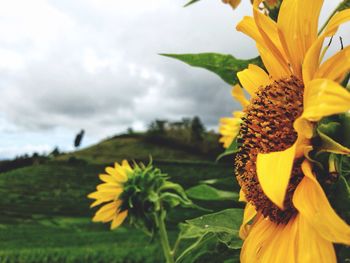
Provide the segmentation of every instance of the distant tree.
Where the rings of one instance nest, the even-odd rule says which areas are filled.
[[[74,142],[74,146],[77,148],[80,146],[85,132],[83,129],[76,135]]]
[[[128,127],[127,130],[127,134],[131,135],[135,133],[132,127]]]
[[[191,118],[188,118],[184,117],[183,119],[182,117],[182,121],[183,127],[184,129],[188,129],[188,131],[191,127],[192,122]]]
[[[165,133],[165,126],[167,122],[166,120],[155,120],[150,124],[148,129],[148,133],[158,135],[164,135]]]
[[[199,142],[203,141],[203,134],[205,130],[205,128],[203,124],[198,116],[196,116],[192,119],[191,124],[191,137],[194,142]]]
[[[53,150],[49,155],[55,157],[59,155],[60,153],[59,148],[56,146]]]

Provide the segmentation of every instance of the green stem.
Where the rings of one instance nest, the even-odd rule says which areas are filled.
[[[346,8],[347,4],[346,1],[348,0],[345,0],[341,2],[332,13],[328,18],[326,22],[325,22],[321,28],[318,33],[320,34],[325,28],[328,23],[335,14],[339,11],[344,10],[342,9]]]
[[[157,214],[155,217],[156,223],[158,227],[159,232],[160,240],[165,258],[167,263],[174,263],[174,260],[172,252],[170,248],[167,232],[165,224],[162,216],[160,215],[162,214]]]

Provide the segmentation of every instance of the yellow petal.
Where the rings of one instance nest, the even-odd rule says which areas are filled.
[[[297,224],[295,219],[290,220],[287,225],[281,224],[278,225],[267,219],[260,217],[252,226],[248,236],[244,242],[241,252],[241,263],[251,263],[255,262],[264,263],[279,263],[283,262],[290,263],[302,263],[296,261],[295,254],[295,240],[297,232]]]
[[[252,204],[248,203],[247,203],[245,208],[244,211],[243,221],[239,231],[239,234],[240,238],[244,240],[247,237],[251,226],[247,224],[256,216],[257,213],[254,206]]]
[[[105,174],[100,174],[99,177],[101,181],[108,183],[118,183],[118,181],[113,177],[109,175]]]
[[[316,72],[319,66],[320,54],[325,38],[334,35],[338,29],[340,25],[350,20],[350,9],[346,9],[334,15],[329,22],[324,31],[312,45],[306,53],[305,58],[303,65],[303,78],[305,85],[309,81],[313,79]]]
[[[283,225],[283,224],[276,226],[276,233],[272,236],[270,238],[265,244],[265,248],[262,248],[261,261],[263,263],[278,263],[282,262],[293,263],[300,263],[296,259],[295,254],[295,250],[296,242],[294,241],[298,232],[298,226],[295,218],[289,221],[287,225]]]
[[[232,143],[235,138],[236,138],[238,134],[240,129],[240,125],[242,122],[241,118],[236,117],[234,118],[221,118],[220,121],[220,125],[219,132],[221,135],[219,142],[223,143],[224,148],[228,148]],[[234,115],[236,116],[240,116],[242,112],[235,112]]]
[[[109,191],[97,191],[88,195],[88,198],[93,199],[102,199],[108,201],[106,200],[111,200],[115,199],[121,194],[115,191],[107,192]]]
[[[97,199],[97,200],[93,202],[90,206],[90,208],[96,207],[97,206],[103,203],[111,200],[111,199],[106,201],[102,199]]]
[[[273,79],[278,79],[284,77],[290,76],[290,71],[286,62],[279,57],[272,53],[266,43],[262,36],[254,19],[251,17],[246,16],[242,20],[237,26],[236,29],[252,38],[256,43],[260,54],[263,61],[264,65]],[[270,24],[272,26],[266,30],[268,30],[268,34],[272,34],[273,38],[273,42],[279,42],[278,37],[276,40],[276,34],[269,31],[273,31],[277,32],[275,26]]]
[[[315,78],[324,78],[329,79],[335,81],[341,81],[344,75],[350,71],[350,46],[349,46],[338,52],[330,58],[324,62],[316,72],[315,74]]]
[[[119,184],[103,183],[105,184],[101,184],[97,186],[97,190],[103,192],[114,192],[121,193],[119,192],[123,190],[123,189]]]
[[[259,182],[266,196],[275,204],[283,210],[285,196],[291,173],[295,156],[296,144],[293,145],[293,146],[283,151],[264,154],[258,154],[257,159],[257,174]]]
[[[350,93],[344,88],[337,83],[333,81],[326,79],[316,79],[309,82],[305,90],[304,97],[304,111],[302,117],[310,121],[316,122],[320,120],[321,118],[335,114],[346,112],[350,109]]]
[[[281,5],[278,20],[279,35],[290,63],[293,69],[294,74],[300,78],[302,77],[301,68],[306,53],[309,48],[316,39],[317,38],[318,20],[323,1],[324,0],[310,0],[306,1],[284,0]]]
[[[305,160],[302,165],[302,169],[305,176],[297,187],[293,197],[293,203],[294,205],[301,215],[323,238],[331,242],[350,245],[350,228],[335,212],[332,208],[322,188],[313,174],[311,165],[309,161]]]
[[[314,124],[313,124],[309,121],[303,117],[301,116],[295,120],[293,126],[296,131],[297,131],[298,135],[298,139],[302,137],[308,138],[309,139],[313,137]]]
[[[243,189],[241,187],[239,194],[239,202],[247,202],[247,200],[244,193]]]
[[[94,221],[92,222],[104,222],[111,221],[116,213],[118,208],[119,208],[120,202],[116,201],[112,202],[111,202],[101,207],[96,213],[92,220]]]
[[[105,169],[107,173],[117,180],[118,182],[123,183],[127,181],[127,176],[124,169],[120,165],[116,163],[114,168],[110,167],[108,167]]]
[[[263,87],[267,86],[271,82],[268,75],[267,74],[264,70],[257,66],[252,64],[250,64],[247,69],[244,70],[237,73],[237,77],[238,77],[240,82],[243,86],[248,92],[251,96],[254,96],[257,91],[259,87]]]
[[[285,52],[282,46],[279,35],[279,31],[276,22],[266,15],[260,12],[259,5],[263,0],[255,0],[253,5],[253,9],[254,19],[261,36],[264,41],[264,45],[263,45],[266,49],[270,51],[271,55],[275,57],[279,64],[285,71],[287,75],[291,74]],[[261,43],[256,43],[259,44]]]
[[[297,258],[296,262],[314,263],[316,258],[318,263],[337,263],[334,248],[332,242],[325,240],[312,225],[310,225],[307,221],[302,215],[298,214],[297,216],[298,226],[298,232],[296,241],[297,247],[296,251],[297,253],[296,259]],[[307,203],[307,200],[303,201]]]
[[[232,96],[241,103],[242,107],[244,108],[249,105],[249,101],[246,98],[242,88],[237,83],[232,89]]]
[[[274,57],[270,51],[266,48],[263,46],[259,44],[257,44],[257,48],[258,50],[265,67],[269,73],[269,74],[273,80],[278,80],[287,77],[289,77],[291,74],[289,70],[285,70],[284,68],[280,66],[280,63],[278,59]]]
[[[132,172],[132,169],[127,160],[123,160],[122,163],[122,167],[128,172]]]
[[[246,16],[237,24],[236,28],[238,32],[239,31],[243,33],[252,38],[255,42],[260,44],[261,45],[265,45],[265,43],[261,35],[255,22],[253,17],[247,16]]]
[[[125,210],[119,213],[114,217],[112,222],[111,227],[112,230],[120,226],[123,222],[127,216],[128,214],[128,210]]]

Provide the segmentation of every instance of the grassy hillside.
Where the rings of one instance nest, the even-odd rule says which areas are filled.
[[[105,166],[124,159],[149,160],[149,154],[153,156],[154,164],[171,177],[172,181],[180,183],[186,188],[196,185],[199,181],[214,178],[222,178],[217,183],[218,187],[224,190],[238,190],[233,178],[231,164],[216,164],[207,156],[186,151],[180,147],[161,146],[147,142],[141,136],[133,137],[119,137],[107,140],[96,145],[73,153],[62,155],[44,163],[13,170],[5,173],[0,173],[0,208],[2,212],[0,216],[0,262],[162,262],[162,256],[159,252],[158,244],[150,242],[149,238],[138,231],[125,226],[114,232],[108,231],[108,225],[96,224],[91,223],[90,219],[94,211],[89,209],[90,201],[85,197],[88,193],[92,192],[99,181],[97,175],[103,172]],[[172,231],[177,231],[177,223],[183,220],[200,215],[203,211],[184,209],[173,210],[168,224]],[[225,202],[201,202],[201,205],[216,210],[226,207],[240,206],[238,203],[227,201]]]

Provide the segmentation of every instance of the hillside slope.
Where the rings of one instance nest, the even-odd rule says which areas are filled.
[[[103,173],[106,166],[123,159],[133,159],[147,161],[152,154],[154,164],[170,176],[172,181],[180,183],[185,189],[197,184],[202,180],[217,178],[222,178],[216,183],[220,189],[233,191],[238,189],[233,178],[231,165],[226,163],[218,164],[210,160],[208,156],[187,151],[178,147],[162,146],[144,141],[142,137],[116,137],[79,151],[59,156],[46,162],[14,170],[4,173],[0,173],[0,208],[2,212],[0,216],[0,262],[88,262],[114,262],[157,262],[145,260],[150,255],[156,255],[154,260],[162,256],[155,252],[158,245],[147,243],[148,238],[138,231],[129,229],[125,226],[113,233],[108,230],[108,225],[91,223],[91,217],[94,211],[89,208],[90,200],[86,199],[87,194],[93,191],[99,182],[98,174]],[[171,213],[170,222],[172,231],[176,231],[177,223],[183,220],[200,215],[203,211],[184,209],[176,209]],[[239,206],[240,204],[229,201],[224,202],[202,202],[200,205],[216,210],[227,207]],[[128,255],[142,248],[143,252],[138,252],[141,257],[130,260]],[[121,245],[126,249],[119,249]]]

